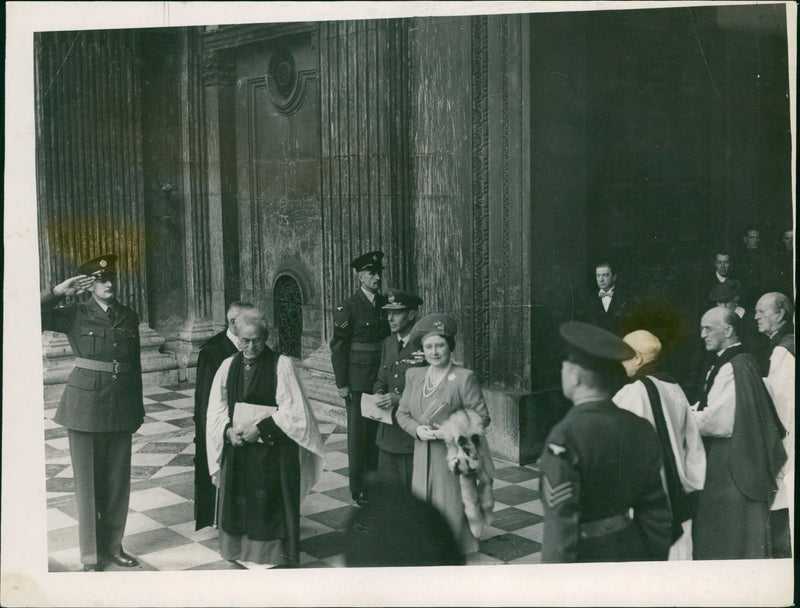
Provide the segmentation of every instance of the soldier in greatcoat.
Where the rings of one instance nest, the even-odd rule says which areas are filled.
[[[403,291],[389,289],[388,294],[388,302],[382,307],[387,313],[387,318],[392,334],[383,341],[380,367],[374,389],[375,395],[380,395],[377,406],[391,410],[392,424],[379,423],[377,433],[376,443],[379,449],[377,471],[380,478],[388,484],[396,484],[410,491],[413,469],[414,438],[397,425],[396,414],[398,405],[405,386],[406,370],[412,367],[428,365],[421,353],[415,354],[415,346],[410,340],[411,331],[417,319],[417,310],[424,301],[417,296]]]
[[[111,562],[126,567],[138,566],[137,560],[124,552],[121,543],[124,534],[129,502],[132,434],[142,425],[144,414],[143,407],[138,314],[116,300],[116,255],[104,255],[79,265],[75,276],[41,293],[42,329],[65,333],[75,356],[75,366],[69,376],[53,421],[67,428],[78,509],[80,555],[85,571],[96,571]],[[91,295],[86,301],[58,304],[66,296],[76,296],[85,292]]]
[[[330,344],[332,365],[339,394],[345,401],[347,410],[349,487],[354,501],[361,506],[367,502],[364,481],[366,472],[376,470],[378,451],[375,442],[378,422],[361,416],[361,393],[372,393],[380,364],[382,342],[390,333],[389,326],[381,310],[387,298],[380,293],[383,252],[373,251],[355,258],[350,265],[357,273],[360,286],[345,302],[336,308],[333,317],[333,337]]]
[[[572,409],[550,432],[540,461],[542,476],[540,487],[545,513],[542,562],[580,562],[666,560],[671,542],[672,513],[660,477],[661,459],[658,439],[649,422],[616,406],[611,399],[624,374],[621,361],[634,357],[634,351],[618,337],[602,328],[579,322],[567,322],[560,327],[560,334],[566,343],[568,354],[562,365],[562,389],[565,397],[574,403]]]

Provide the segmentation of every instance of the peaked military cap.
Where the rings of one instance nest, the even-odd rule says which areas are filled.
[[[81,264],[77,270],[78,274],[87,275],[92,275],[101,279],[107,279],[116,276],[116,264],[117,256],[112,254],[107,254],[92,259]]]
[[[382,251],[373,251],[360,255],[351,261],[350,266],[357,271],[365,270],[380,271],[383,269],[382,262],[384,255]]]
[[[709,299],[714,302],[728,302],[741,293],[741,282],[735,279],[728,279],[712,289],[709,294]]]
[[[393,310],[416,309],[423,303],[423,299],[413,294],[395,289],[387,289],[387,295],[388,303],[381,308],[385,310]]]
[[[560,325],[559,333],[566,343],[570,360],[583,367],[597,371],[616,370],[617,364],[635,356],[634,350],[620,338],[616,335],[602,328],[583,322],[571,321]]]

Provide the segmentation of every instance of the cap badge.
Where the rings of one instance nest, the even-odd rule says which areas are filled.
[[[104,268],[107,266],[107,261],[104,259],[103,259],[99,261],[99,265]]]
[[[434,326],[440,331],[444,331],[444,323],[441,321],[436,321],[435,323],[434,321]]]

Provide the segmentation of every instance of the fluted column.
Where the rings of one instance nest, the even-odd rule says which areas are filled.
[[[226,291],[232,300],[239,296],[238,275],[238,253],[235,260],[229,260],[224,252],[238,250],[238,233],[236,216],[235,183],[235,147],[232,142],[233,133],[225,133],[221,124],[225,116],[230,116],[232,111],[235,66],[226,60],[224,53],[217,51],[203,53],[202,58],[204,93],[205,148],[208,227],[207,241],[204,245],[208,256],[210,303],[209,314],[215,327],[223,328],[225,324]],[[223,234],[231,241],[227,251],[224,245]],[[224,206],[232,217],[225,218]],[[232,228],[227,228],[227,223],[233,223]]]
[[[145,246],[146,240],[142,157],[142,114],[139,33],[132,29],[110,32],[92,31],[38,34],[35,41],[36,61],[36,148],[41,287],[51,286],[73,275],[81,262],[104,253],[118,254],[118,298],[138,312],[141,321],[142,364],[145,382],[168,383],[177,380],[176,363],[171,356],[158,352],[165,340],[149,327]],[[64,335],[46,332],[43,339],[45,393],[47,401],[58,396],[71,366],[71,351]]]
[[[90,31],[41,34],[36,37],[37,175],[42,286],[50,285],[73,275],[79,262],[101,254],[112,252],[118,254],[119,297],[139,313],[144,324],[148,321],[146,282],[141,127],[141,95],[138,63],[132,60],[139,51],[138,34],[131,29],[111,33]]]
[[[218,310],[214,307],[213,275],[215,266],[222,270],[222,258],[215,259],[209,246],[211,234],[208,180],[207,140],[206,136],[204,88],[199,32],[194,27],[180,32],[181,60],[179,82],[180,98],[181,190],[184,196],[184,258],[187,317],[180,334],[185,345],[182,364],[188,367],[195,367],[199,348],[215,331],[214,320],[219,328],[220,314],[224,315],[224,302],[217,302]]]
[[[413,288],[413,274],[409,256],[412,248],[412,232],[409,227],[407,178],[405,28],[403,21],[376,20],[321,23],[319,38],[322,144],[321,154],[324,281],[325,341],[331,337],[330,319],[333,307],[354,288],[354,277],[348,262],[359,253],[381,248],[386,254],[384,280],[385,284]]]

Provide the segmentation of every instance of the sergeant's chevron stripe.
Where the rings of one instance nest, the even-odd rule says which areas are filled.
[[[543,491],[545,503],[549,508],[553,508],[564,502],[573,496],[573,486],[571,481],[564,482],[555,486],[552,486],[547,476],[544,476],[544,493]]]
[[[336,326],[341,328],[345,328],[349,325],[349,321],[345,321],[341,323],[335,323]]]

